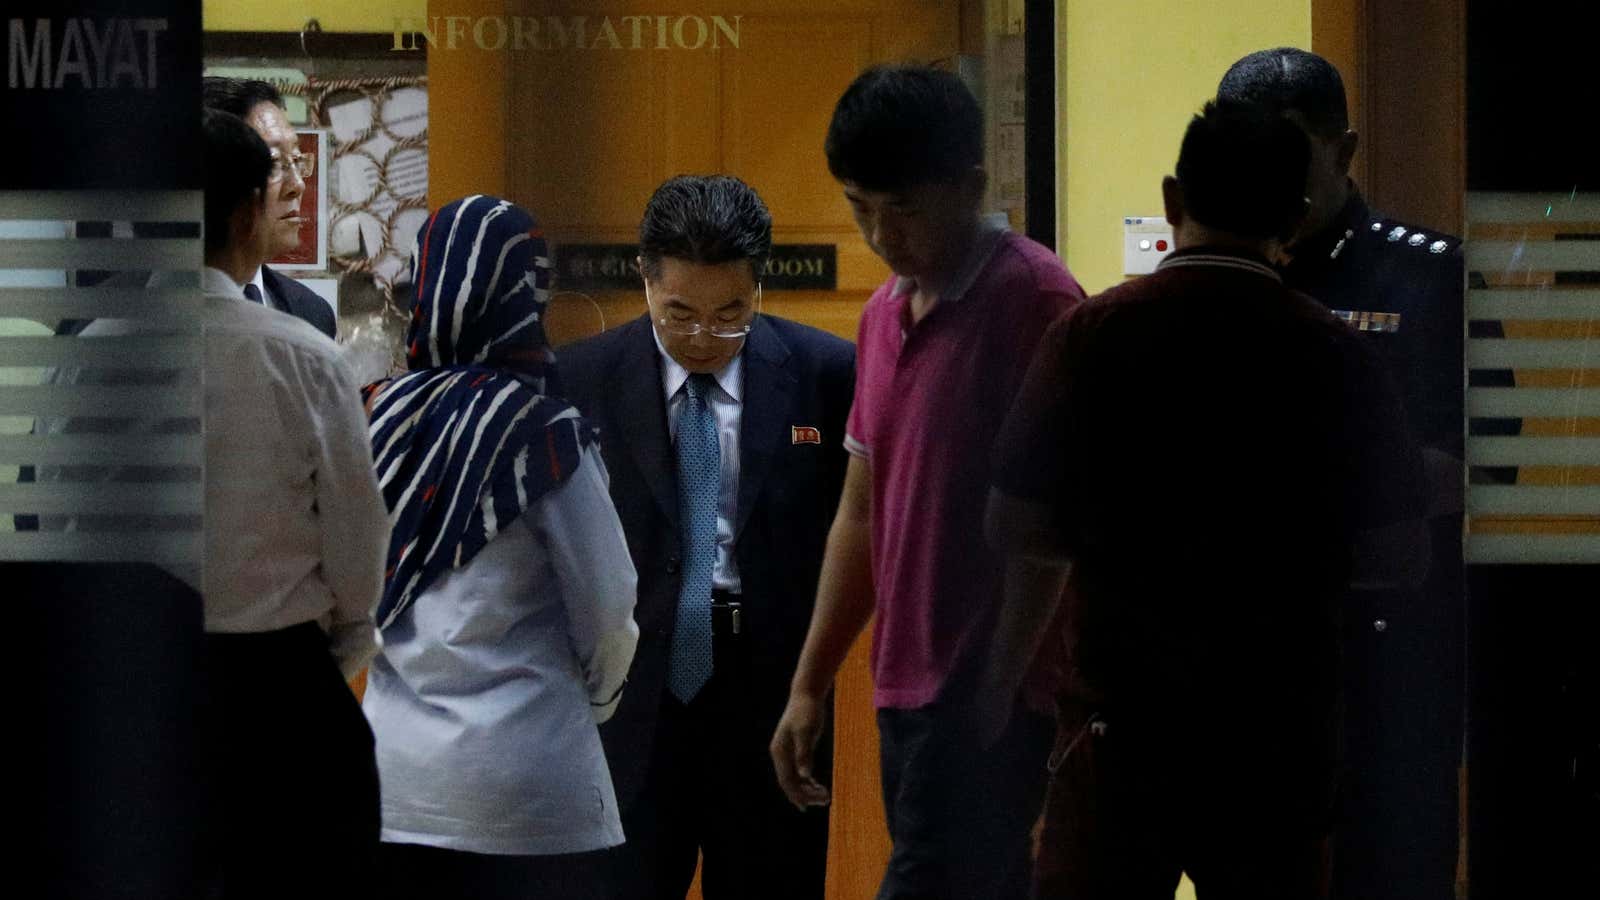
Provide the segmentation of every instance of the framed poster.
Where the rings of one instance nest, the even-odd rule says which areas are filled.
[[[300,243],[296,248],[266,261],[275,269],[288,270],[326,270],[328,262],[328,192],[324,183],[324,176],[328,169],[328,132],[323,129],[297,129],[300,153],[312,161],[312,169],[304,179],[304,189],[301,199]]]

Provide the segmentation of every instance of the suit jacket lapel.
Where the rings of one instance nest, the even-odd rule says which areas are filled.
[[[662,392],[659,356],[647,318],[641,318],[632,323],[610,386],[616,401],[616,425],[653,496],[668,520],[676,527],[679,517],[675,469],[666,418],[665,404]]]
[[[263,285],[266,289],[267,296],[263,297],[264,304],[267,308],[290,313],[297,317],[301,317],[291,294],[281,283],[283,277],[263,264],[261,269]]]
[[[786,368],[790,353],[787,346],[763,318],[758,317],[744,349],[744,384],[740,434],[740,480],[735,519],[734,536],[737,543],[749,519],[762,486],[772,467],[789,424],[796,379]]]

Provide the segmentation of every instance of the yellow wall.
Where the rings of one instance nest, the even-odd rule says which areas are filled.
[[[203,27],[209,31],[276,31],[299,32],[308,19],[316,18],[324,31],[353,32],[391,32],[396,17],[408,16],[420,19],[425,13],[428,0],[202,0]]]
[[[1172,170],[1186,122],[1214,92],[1218,80],[1232,62],[1251,51],[1284,45],[1311,46],[1311,0],[1236,0],[1212,4],[1181,0],[1058,0],[1058,112],[1062,135],[1057,146],[1061,164],[1059,233],[1065,236],[1064,258],[1087,291],[1098,292],[1122,280],[1122,217],[1162,213],[1159,180]]]
[[[469,42],[454,49],[430,49],[428,56],[429,94],[429,209],[435,209],[461,197],[476,193],[507,196],[508,51],[486,51]],[[505,0],[429,0],[426,11],[433,16],[495,16],[507,14]]]
[[[1252,51],[1285,45],[1311,47],[1311,0],[1235,0],[1208,5],[1187,0],[1057,0],[1058,110],[1058,232],[1065,261],[1088,292],[1095,293],[1122,281],[1122,217],[1162,213],[1160,179],[1172,171],[1187,120],[1215,93],[1216,84],[1231,62]],[[1192,884],[1184,878],[1175,900],[1194,900]]]

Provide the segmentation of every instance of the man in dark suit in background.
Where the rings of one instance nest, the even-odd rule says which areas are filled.
[[[297,134],[287,119],[280,92],[267,82],[213,76],[203,79],[203,105],[234,114],[251,125],[268,145],[274,164],[268,184],[269,217],[274,230],[269,258],[294,250],[300,244],[301,201],[314,158],[300,153]],[[337,338],[336,315],[326,300],[294,279],[278,273],[263,264],[245,290],[247,297],[304,320],[331,338]]]
[[[632,900],[684,897],[702,853],[705,898],[822,898],[827,838],[826,810],[799,811],[787,802],[774,777],[766,746],[781,713],[810,618],[826,540],[847,462],[841,441],[853,390],[853,345],[812,328],[759,313],[760,280],[771,246],[771,217],[754,191],[735,178],[684,176],[665,182],[649,201],[640,230],[640,256],[648,313],[634,321],[561,350],[558,366],[567,395],[599,429],[612,492],[638,575],[639,646],[619,710],[602,730],[628,842],[616,851],[610,896]]]

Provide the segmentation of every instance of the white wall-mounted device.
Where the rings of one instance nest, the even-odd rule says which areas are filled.
[[[1126,276],[1149,274],[1154,271],[1157,265],[1173,248],[1173,229],[1164,216],[1126,216],[1124,220],[1124,272]]]

